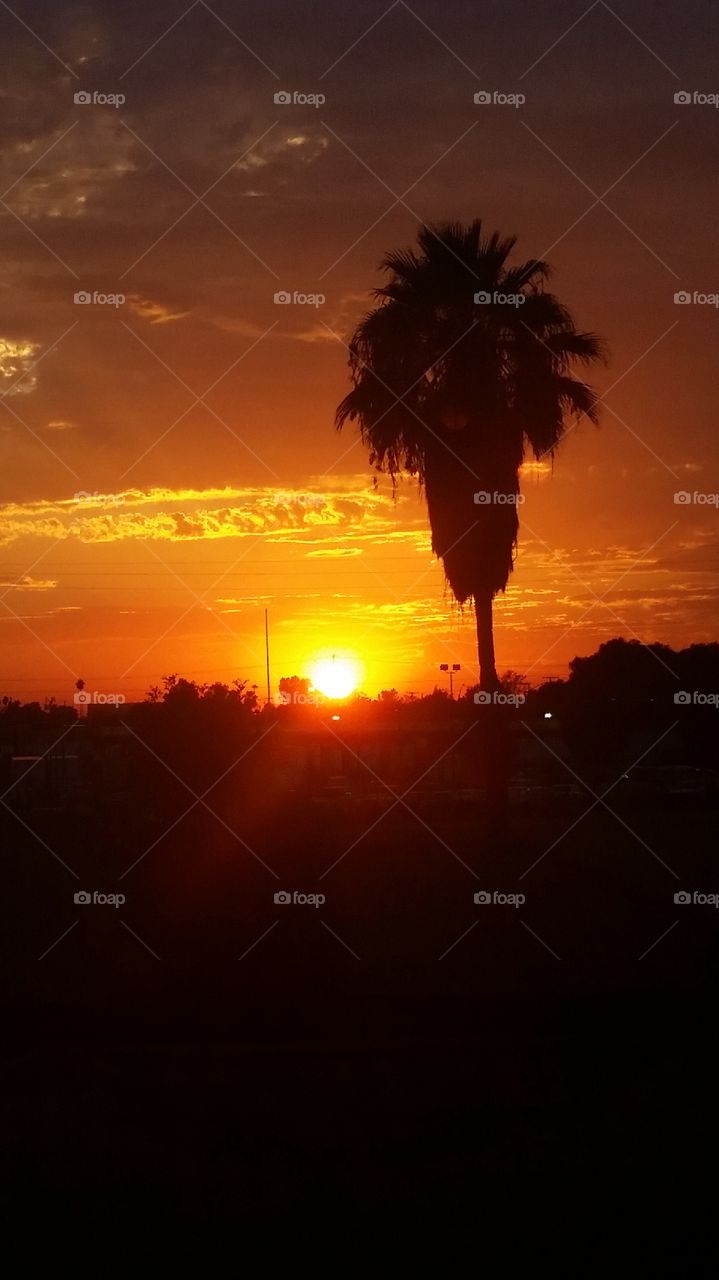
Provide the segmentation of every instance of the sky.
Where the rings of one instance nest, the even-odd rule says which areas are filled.
[[[644,2],[404,0],[359,2],[252,0],[64,3],[58,0],[0,2],[0,695],[71,700],[78,676],[92,689],[138,698],[170,671],[201,681],[246,679],[265,688],[264,611],[269,611],[273,689],[282,675],[307,674],[318,655],[356,655],[365,690],[427,691],[444,680],[439,664],[460,663],[459,686],[478,679],[473,616],[454,605],[431,549],[424,508],[412,482],[376,483],[353,428],[336,434],[333,411],[348,389],[347,342],[381,280],[377,266],[387,249],[410,245],[421,222],[481,217],[487,229],[518,236],[517,255],[549,260],[553,287],[583,327],[606,338],[611,360],[593,379],[601,396],[599,428],[585,421],[570,433],[555,460],[525,467],[516,570],[495,609],[497,664],[539,682],[615,635],[678,646],[717,639],[717,351],[719,275],[716,234],[719,8],[705,0],[675,6]]]

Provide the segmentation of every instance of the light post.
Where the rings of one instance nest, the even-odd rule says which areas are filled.
[[[454,673],[461,671],[461,665],[456,663],[451,665],[445,663],[439,665],[439,670],[443,672],[447,672],[449,676],[450,694],[451,699],[454,699],[453,684]]]

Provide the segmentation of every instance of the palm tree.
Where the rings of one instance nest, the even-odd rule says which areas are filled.
[[[603,344],[596,335],[578,331],[568,310],[545,287],[550,268],[539,259],[508,266],[516,237],[484,236],[478,219],[467,226],[455,223],[420,228],[417,250],[390,251],[380,264],[389,281],[372,293],[379,303],[359,323],[350,344],[351,391],[337,408],[337,427],[356,419],[372,465],[395,480],[403,472],[417,477],[426,495],[434,553],[440,557],[453,595],[462,604],[471,598],[475,607],[482,690],[498,689],[494,650],[492,615],[494,595],[505,590],[514,562],[518,531],[519,470],[528,448],[537,460],[554,454],[571,420],[597,420],[597,395],[570,371],[576,362],[587,364],[603,358]]]

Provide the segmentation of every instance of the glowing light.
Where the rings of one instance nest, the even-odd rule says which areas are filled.
[[[344,699],[357,689],[362,675],[361,665],[355,657],[333,655],[332,656],[319,658],[311,664],[310,671],[313,687],[327,698],[334,699]]]

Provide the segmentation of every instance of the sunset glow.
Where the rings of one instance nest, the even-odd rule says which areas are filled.
[[[358,688],[362,675],[362,668],[360,663],[352,657],[334,655],[328,658],[323,657],[313,663],[310,670],[314,688],[326,697],[332,699],[342,699],[347,697]]]
[[[0,0],[0,930],[4,968],[6,1235],[163,1251],[209,1245],[239,1254],[312,1235],[341,1259],[348,1245],[437,1241],[450,1260],[465,1241],[487,1260],[538,1236],[571,1263],[600,1222],[612,1261],[630,1232],[680,1275],[711,1272],[708,1117],[715,1106],[719,789],[719,279],[715,203],[719,113],[719,0],[358,0]]]
[[[27,121],[7,136],[3,160],[3,319],[0,331],[0,675],[10,696],[70,700],[78,673],[96,688],[138,700],[165,674],[179,670],[200,681],[265,680],[264,610],[269,609],[273,685],[339,646],[356,646],[365,664],[362,691],[431,692],[440,663],[459,663],[467,685],[478,678],[473,610],[455,606],[431,544],[425,504],[411,479],[375,487],[367,455],[351,427],[340,438],[333,428],[335,408],[348,389],[347,343],[382,277],[376,268],[387,248],[412,245],[421,219],[489,217],[489,225],[519,235],[517,257],[546,254],[556,289],[579,323],[607,337],[612,365],[591,375],[605,401],[599,431],[583,419],[557,457],[526,461],[521,474],[521,524],[515,572],[494,603],[498,662],[537,681],[566,674],[569,662],[617,634],[676,645],[713,638],[717,606],[713,389],[714,308],[674,304],[676,290],[710,289],[702,248],[703,202],[683,195],[712,136],[713,113],[697,106],[673,110],[671,80],[645,83],[641,111],[631,94],[612,102],[628,119],[617,156],[580,135],[571,84],[553,79],[565,47],[533,64],[552,42],[539,9],[521,20],[527,99],[521,109],[476,103],[472,77],[447,50],[475,39],[457,13],[445,16],[441,44],[402,6],[388,8],[381,30],[343,32],[340,14],[319,34],[316,65],[327,77],[287,103],[265,65],[197,5],[177,24],[143,35],[124,28],[111,4],[101,3],[95,17],[70,21],[61,5],[39,4],[41,43],[5,9],[0,24],[15,81],[7,86],[9,119]],[[571,58],[588,104],[600,109],[619,40],[629,85],[647,53],[617,22],[607,23],[601,69],[580,43]],[[72,84],[46,46],[59,47],[78,75],[102,49],[118,83]],[[603,190],[626,171],[619,194],[631,203],[632,215],[584,205],[581,180]],[[177,82],[185,84],[184,41],[198,51],[183,110],[198,129],[176,128]],[[252,46],[272,48],[273,28],[262,5],[254,16]],[[383,188],[373,172],[414,196],[382,213]],[[482,58],[502,64],[501,39],[492,27],[482,34]],[[199,192],[211,186],[210,209],[193,205],[173,173]],[[124,103],[88,102],[78,89],[108,94],[122,86]],[[600,12],[590,12],[571,40],[595,38]],[[444,416],[455,450],[464,418],[456,406]],[[357,82],[373,96],[374,114],[355,113]],[[439,105],[415,96],[418,82],[442,89]],[[516,156],[523,180],[507,183],[507,156]],[[413,69],[395,82],[398,49]],[[327,99],[322,112],[306,97],[320,86]],[[617,306],[615,280],[634,281]],[[696,376],[681,375],[689,357]]]

